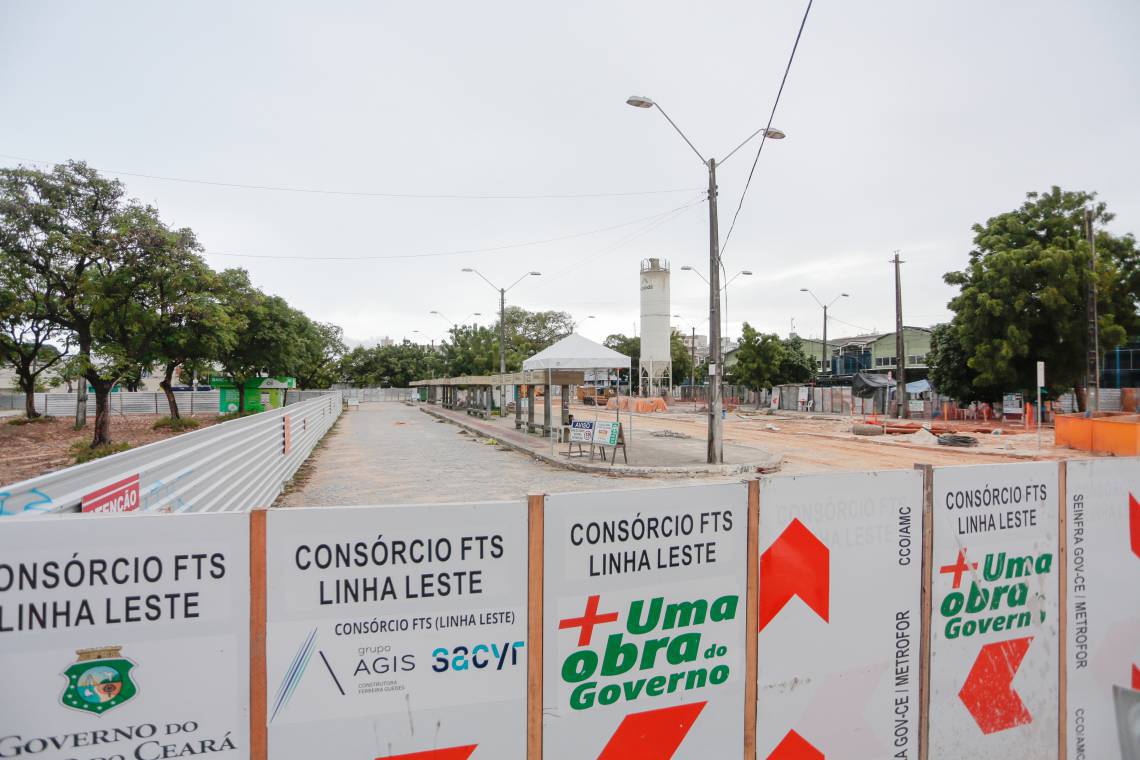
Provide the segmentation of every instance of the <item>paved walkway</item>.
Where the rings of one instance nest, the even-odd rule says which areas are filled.
[[[316,506],[454,502],[459,501],[519,499],[531,492],[555,492],[641,488],[685,482],[735,482],[742,476],[640,478],[616,477],[570,471],[537,461],[519,452],[491,444],[400,402],[362,403],[358,410],[346,411],[314,459],[305,482],[278,501],[280,506]]]
[[[624,437],[627,443],[625,456],[619,452],[616,463],[601,461],[600,454],[591,461],[589,456],[577,456],[568,456],[569,443],[559,443],[539,434],[529,434],[515,427],[515,416],[482,418],[467,414],[465,410],[447,410],[435,405],[422,405],[422,409],[428,414],[450,420],[479,434],[490,437],[542,459],[577,469],[653,477],[660,475],[752,474],[778,470],[781,458],[760,446],[735,442],[725,442],[723,465],[708,465],[707,460],[707,442],[703,432],[698,436],[672,431],[663,431],[654,427],[641,428],[642,421],[656,415],[635,415],[632,425],[629,416],[623,413],[621,420]],[[584,406],[572,407],[573,413],[581,419],[615,420],[615,413]],[[541,419],[536,417],[536,424],[541,424]]]

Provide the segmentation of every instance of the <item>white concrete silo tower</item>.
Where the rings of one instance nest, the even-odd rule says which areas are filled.
[[[642,395],[656,396],[670,389],[672,381],[671,341],[670,272],[668,262],[657,258],[642,260],[640,269],[641,333],[639,372]]]

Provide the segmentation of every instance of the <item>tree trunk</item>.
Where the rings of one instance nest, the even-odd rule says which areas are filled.
[[[245,385],[243,381],[242,383],[238,384],[239,405],[238,412],[239,416],[244,410],[245,396]]]
[[[83,374],[77,378],[75,425],[76,430],[86,427],[87,417],[87,388],[86,367],[90,362],[91,345],[89,340],[85,341],[81,340],[78,355],[83,363],[81,367]]]
[[[24,388],[25,396],[25,414],[28,419],[35,419],[41,415],[35,410],[34,387],[30,390]]]
[[[175,396],[172,387],[172,381],[175,370],[178,365],[174,363],[168,363],[165,368],[165,375],[160,385],[167,399],[169,410],[169,415],[171,419],[179,419],[180,415]]]
[[[93,439],[91,445],[92,447],[111,443],[111,433],[110,394],[115,382],[104,380],[93,373],[86,378],[95,391],[96,399],[96,409]]]
[[[35,410],[35,402],[34,398],[35,388],[35,376],[31,374],[30,367],[16,366],[18,385],[25,395],[25,414],[28,419],[35,419],[41,415]]]

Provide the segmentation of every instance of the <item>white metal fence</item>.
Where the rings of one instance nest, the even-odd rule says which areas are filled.
[[[346,399],[362,402],[373,402],[410,401],[418,398],[417,388],[348,388],[341,391]]]
[[[333,393],[285,407],[230,421],[4,487],[0,487],[0,526],[6,516],[81,511],[85,505],[89,509],[110,493],[122,493],[129,503],[133,497],[140,511],[201,512],[242,511],[258,505],[270,505],[342,411],[340,394]]]
[[[165,415],[169,413],[169,406],[165,394],[161,392],[116,392],[109,395],[111,413],[124,415],[143,414]],[[181,414],[217,414],[219,406],[219,391],[185,391],[174,394]],[[42,414],[64,417],[74,415],[76,408],[76,393],[37,393],[34,395],[36,411]],[[26,407],[24,394],[6,394],[0,394],[0,409],[22,411]],[[87,400],[87,409],[89,417],[95,414],[96,403],[94,393],[89,393]]]

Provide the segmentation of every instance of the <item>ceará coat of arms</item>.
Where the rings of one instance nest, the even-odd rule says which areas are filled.
[[[136,695],[137,687],[129,675],[135,663],[121,656],[121,645],[77,650],[77,661],[62,672],[68,683],[59,701],[66,707],[101,715],[128,701]]]

